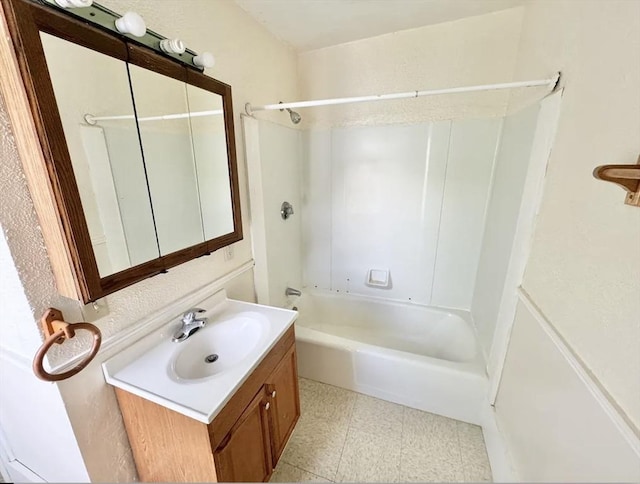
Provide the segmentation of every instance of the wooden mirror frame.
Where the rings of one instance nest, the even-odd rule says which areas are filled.
[[[170,268],[219,249],[243,239],[242,230],[231,87],[173,59],[162,55],[128,37],[120,36],[60,12],[56,9],[27,0],[0,0],[13,45],[16,66],[11,66],[8,52],[1,51],[3,64],[18,69],[30,110],[31,122],[24,120],[25,113],[20,111],[19,100],[5,99],[14,126],[32,125],[38,137],[41,153],[39,157],[25,157],[29,140],[17,141],[34,203],[41,225],[58,290],[62,295],[88,303],[152,276],[165,272]],[[44,32],[112,57],[156,72],[222,96],[223,102],[234,231],[104,277],[100,277],[59,112],[39,33]],[[4,92],[22,91],[19,86],[9,86]]]

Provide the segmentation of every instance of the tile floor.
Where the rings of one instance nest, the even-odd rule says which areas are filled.
[[[492,477],[481,428],[476,426],[395,404],[332,386],[300,378],[301,417],[272,477],[271,482],[467,482],[491,481]]]

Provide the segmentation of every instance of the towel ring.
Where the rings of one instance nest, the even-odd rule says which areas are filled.
[[[94,325],[86,322],[74,323],[66,323],[63,319],[62,314],[58,309],[50,308],[45,313],[41,319],[42,326],[47,337],[44,342],[35,355],[33,363],[33,370],[36,376],[42,380],[51,382],[63,380],[72,377],[81,371],[91,362],[98,352],[100,348],[102,339],[100,330]],[[83,329],[93,333],[93,344],[90,352],[86,358],[70,370],[60,373],[48,373],[43,366],[43,360],[47,352],[55,343],[62,344],[65,340],[75,337],[75,331],[79,329]]]

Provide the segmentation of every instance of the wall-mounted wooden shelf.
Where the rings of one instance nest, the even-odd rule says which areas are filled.
[[[640,155],[636,164],[634,165],[631,164],[601,165],[595,168],[593,172],[594,177],[598,179],[614,183],[622,187],[628,192],[624,202],[629,205],[640,207]]]

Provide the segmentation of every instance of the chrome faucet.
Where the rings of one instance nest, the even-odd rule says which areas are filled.
[[[301,291],[293,288],[287,287],[285,291],[285,295],[288,296],[301,296]]]
[[[182,322],[182,327],[173,335],[172,342],[178,343],[187,339],[197,331],[205,326],[208,320],[205,318],[198,319],[196,316],[197,313],[202,313],[207,312],[203,309],[197,308],[193,308],[185,312],[181,320]]]

